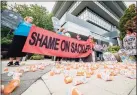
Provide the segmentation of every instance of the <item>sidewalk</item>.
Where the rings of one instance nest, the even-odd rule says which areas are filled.
[[[53,66],[51,65],[49,66],[45,66],[47,67],[43,70],[39,70],[35,72],[28,72],[24,73],[22,77],[21,76],[20,85],[15,91],[12,91],[14,92],[10,94],[13,95],[20,95],[25,91],[34,83],[39,79],[40,79],[41,76],[50,71]],[[22,65],[18,67],[8,67],[4,64],[8,62],[7,61],[3,61],[2,63],[2,67],[4,67],[1,69],[8,68],[9,70],[9,72],[16,70],[18,68],[22,68],[22,67],[34,64],[37,64],[50,62],[51,64],[54,63],[49,60],[28,60],[25,65]],[[12,79],[12,76],[7,76],[8,73],[3,70],[2,79],[2,85],[7,85],[9,81],[13,80]]]
[[[136,80],[132,80],[124,77],[122,76],[118,76],[118,77],[113,80],[115,81],[106,82],[103,80],[98,79],[94,76],[92,76],[87,84],[85,84],[77,86],[78,89],[85,95],[136,95]],[[49,77],[48,74],[45,74],[38,80],[29,88],[21,95],[67,95],[67,91],[74,86],[71,85],[73,84],[65,84],[63,78],[65,76],[61,75],[53,76]]]
[[[47,60],[32,60],[22,61],[20,66],[18,67],[23,67],[29,65],[34,64],[47,63],[45,62],[55,63],[49,59],[45,59]],[[7,66],[8,60],[3,60],[5,61],[1,61],[2,65],[1,64],[2,68],[2,73],[5,73],[4,70],[6,68],[10,69],[9,70],[9,71],[13,71],[17,68],[19,68],[14,66],[10,67]],[[24,63],[25,63],[25,64],[24,65]]]
[[[72,83],[68,84],[65,84],[64,82],[64,78],[63,74],[53,76],[49,76],[49,75],[48,71],[52,68],[47,68],[49,69],[42,72],[44,73],[38,73],[34,72],[27,75],[25,75],[29,77],[24,77],[24,76],[21,78],[27,82],[22,84],[26,85],[30,83],[31,84],[32,83],[33,84],[31,86],[24,90],[24,92],[20,95],[67,95],[67,91],[72,87],[73,87]],[[77,87],[80,91],[81,92],[85,95],[136,95],[136,80],[134,79],[130,79],[120,75],[115,77],[113,81],[106,82],[106,81],[99,79],[97,79],[95,75],[94,75],[90,77],[88,83],[77,86]],[[53,63],[52,61],[48,60],[28,60],[26,63],[26,65],[32,64],[36,64],[42,62],[42,63],[46,62]],[[15,69],[17,67],[8,67],[11,71]],[[21,94],[13,93],[15,94],[10,94],[13,95],[19,95]],[[72,70],[71,73],[72,74],[76,71],[74,70]],[[5,67],[5,60],[2,64],[4,64],[3,67]],[[36,80],[32,82],[32,81],[33,78]],[[35,76],[39,76],[36,78],[33,77],[35,77]],[[15,91],[20,89],[17,88]],[[31,75],[31,77],[28,76]],[[20,91],[22,91],[21,88]],[[39,75],[40,74],[42,75]]]

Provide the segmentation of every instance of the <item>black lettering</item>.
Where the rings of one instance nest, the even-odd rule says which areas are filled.
[[[84,44],[83,46],[83,52],[84,54],[87,50],[87,48]]]
[[[81,46],[83,45],[79,44],[78,47],[78,52],[79,54],[81,50]]]
[[[45,37],[41,45],[42,48],[43,46],[44,44],[46,49],[47,48],[47,44],[48,36],[45,36]]]
[[[86,45],[85,53],[86,52],[90,50],[90,45]]]
[[[37,37],[37,33],[35,32],[33,32],[31,36],[32,40],[30,38],[29,43],[30,45],[34,45]]]
[[[75,45],[75,52],[77,52],[77,42]]]
[[[57,47],[59,44],[60,39],[56,38],[55,47],[54,51],[55,50],[58,50],[58,47]]]
[[[89,51],[91,47],[90,46],[90,45],[85,46],[87,47],[87,50],[85,51]]]
[[[69,52],[70,42],[66,41],[65,44],[65,52]]]
[[[39,48],[41,46],[44,35],[43,34],[40,38],[40,34],[38,33],[37,39],[35,43],[35,45],[36,47],[39,41]]]
[[[55,41],[56,39],[51,37],[49,38],[48,47],[50,49],[54,49],[55,47]]]
[[[65,49],[65,41],[64,39],[61,43],[61,51],[64,51]]]
[[[71,46],[71,52],[74,53],[75,53],[74,48],[75,50],[74,45],[74,43],[72,41]]]
[[[80,53],[83,53],[83,45],[81,45],[81,48]]]

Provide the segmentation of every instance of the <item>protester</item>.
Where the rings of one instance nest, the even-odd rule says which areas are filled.
[[[76,36],[77,40],[81,40],[81,38],[79,34]]]
[[[91,62],[91,61],[95,62],[95,55],[93,49],[94,43],[93,38],[90,34],[87,40],[88,43],[89,41],[91,48],[91,53],[86,57],[85,57],[83,61],[86,62]]]
[[[136,36],[136,33],[132,30],[134,29],[128,28],[126,32],[126,36]]]
[[[60,28],[59,31],[55,32],[58,33],[56,34],[63,35],[63,32],[64,28]],[[61,61],[62,57],[57,57],[56,56],[55,61],[61,64]]]
[[[76,37],[77,40],[81,40],[80,35],[78,33]],[[80,58],[75,58],[75,61],[78,62],[80,61]]]
[[[133,30],[134,29],[128,28],[126,31],[126,35],[127,37],[134,36],[136,37],[137,35]],[[136,59],[137,61],[137,55],[134,55]]]
[[[28,35],[30,31],[30,29],[32,25],[31,22],[32,24],[33,18],[29,16],[28,16],[26,17],[25,17],[23,22],[20,23],[14,32],[14,36],[12,42],[12,43],[8,52],[8,57],[10,57],[10,59],[8,60],[10,60],[8,64],[6,65],[10,66],[14,64],[13,63],[14,57],[16,57],[16,63],[15,61],[14,65],[21,65],[19,64],[20,60],[20,57],[22,57],[26,55],[26,53],[22,52],[22,50]]]
[[[71,38],[71,37],[70,33],[67,33],[69,32],[64,29],[63,31],[63,35]],[[71,61],[71,58],[65,58],[66,61],[69,60]]]
[[[63,35],[69,37],[71,37],[70,33],[69,33],[64,29],[63,31]]]
[[[95,45],[94,39],[93,37],[92,39],[90,35],[89,40],[91,38],[91,43],[90,41],[92,48],[91,50],[92,54],[92,61],[95,62],[96,60],[96,56],[94,47]]]
[[[63,35],[63,32],[64,28],[60,28],[56,33],[60,35]]]

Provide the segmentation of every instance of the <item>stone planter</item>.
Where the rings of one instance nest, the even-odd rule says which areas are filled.
[[[121,59],[118,53],[113,53],[113,54],[118,62],[121,62]]]

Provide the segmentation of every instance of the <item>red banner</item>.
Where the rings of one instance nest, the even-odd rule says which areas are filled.
[[[89,42],[87,41],[79,41],[76,39],[70,38],[65,36],[59,35],[51,31],[50,31],[34,26],[33,25],[30,31],[29,36],[27,38],[26,42],[22,51],[24,52],[40,54],[45,55],[55,56],[66,57],[75,58],[84,57],[88,56],[91,52],[91,46]]]

